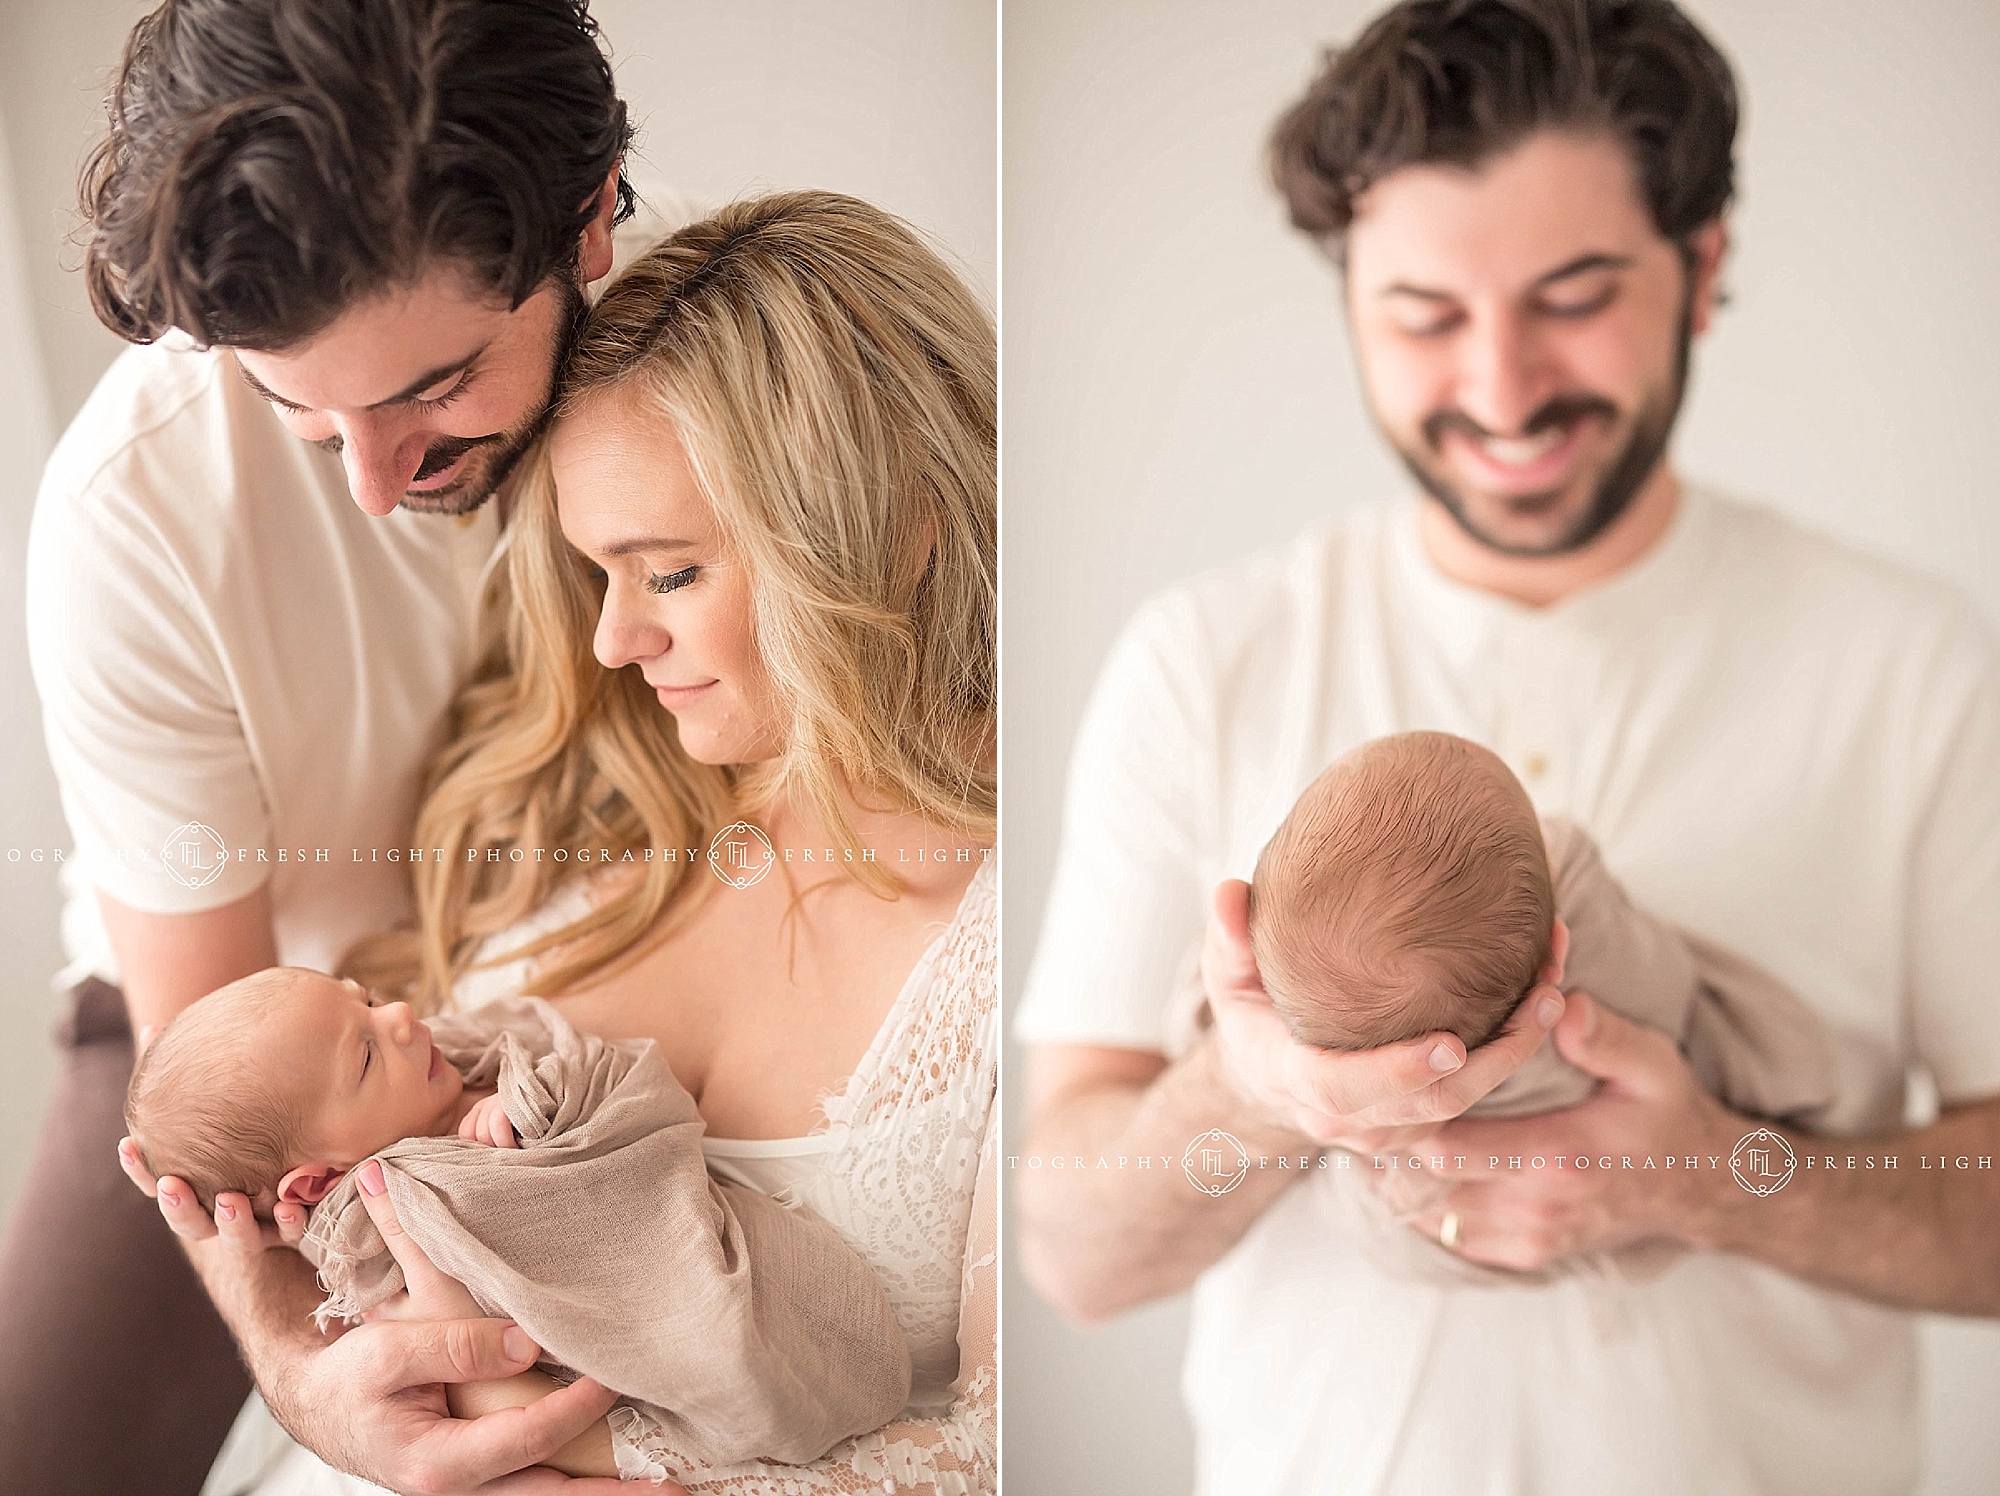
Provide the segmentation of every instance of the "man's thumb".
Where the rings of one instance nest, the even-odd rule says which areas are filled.
[[[1609,1010],[1587,994],[1579,991],[1567,994],[1567,1007],[1553,1033],[1559,1053],[1573,1066],[1594,1077],[1631,1086],[1652,1072],[1656,1056],[1654,1041],[1664,1037]]]
[[[529,1368],[540,1354],[534,1339],[518,1326],[504,1320],[457,1320],[407,1328],[420,1334],[414,1369],[420,1379],[442,1382],[466,1382],[501,1379]]]
[[[1212,902],[1212,911],[1221,929],[1234,942],[1247,946],[1249,935],[1249,884],[1240,879],[1227,879],[1219,883],[1214,891]]]

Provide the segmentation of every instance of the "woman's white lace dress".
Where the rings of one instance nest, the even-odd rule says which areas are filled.
[[[877,1271],[910,1344],[914,1366],[910,1401],[900,1418],[876,1432],[850,1439],[808,1466],[755,1463],[686,1476],[690,1491],[728,1496],[816,1496],[820,1493],[932,1491],[939,1496],[975,1496],[996,1486],[997,1362],[997,871],[989,857],[969,886],[954,917],[913,969],[867,1053],[841,1093],[823,1099],[825,1123],[804,1138],[762,1141],[708,1139],[704,1145],[713,1171],[817,1212]],[[227,1479],[228,1450],[205,1496],[255,1489],[256,1496],[356,1496],[379,1488],[334,1471],[293,1445],[271,1462],[238,1448],[235,1468],[254,1465],[270,1473],[248,1484]],[[637,1470],[648,1461],[643,1426],[613,1419],[621,1469]],[[462,1001],[482,1002],[520,985],[519,971],[460,990]],[[241,1425],[231,1444],[255,1443]],[[499,947],[521,942],[519,934],[495,938]]]

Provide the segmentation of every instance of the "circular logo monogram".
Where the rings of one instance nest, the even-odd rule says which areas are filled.
[[[1788,1183],[1796,1169],[1796,1159],[1788,1142],[1780,1135],[1769,1129],[1760,1128],[1745,1135],[1736,1145],[1730,1159],[1732,1172],[1740,1186],[1755,1195],[1766,1196],[1774,1193]]]
[[[212,828],[197,821],[190,821],[175,829],[168,837],[161,853],[161,859],[169,874],[185,886],[192,888],[204,887],[219,878],[227,865],[229,856],[228,848],[219,834]]]
[[[1221,1129],[1211,1129],[1190,1142],[1182,1157],[1183,1169],[1192,1185],[1206,1194],[1220,1196],[1236,1188],[1248,1173],[1249,1157],[1238,1139]]]
[[[707,851],[708,863],[715,875],[733,888],[751,887],[769,874],[776,861],[772,845],[761,829],[745,821],[740,820],[720,829],[712,839]]]

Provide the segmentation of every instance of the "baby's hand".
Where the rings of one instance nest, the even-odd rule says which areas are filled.
[[[515,1131],[504,1110],[499,1097],[495,1095],[480,1099],[467,1113],[459,1125],[458,1136],[463,1139],[484,1143],[494,1147],[514,1149],[519,1146]]]

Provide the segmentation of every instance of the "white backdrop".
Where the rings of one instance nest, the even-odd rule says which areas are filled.
[[[711,205],[769,189],[814,186],[850,192],[904,215],[949,251],[991,303],[997,266],[995,70],[997,38],[993,0],[846,0],[834,7],[775,0],[598,0],[592,7],[610,43],[621,91],[639,127],[637,172]],[[132,22],[152,6],[127,0],[0,0],[0,114],[12,137],[0,135],[0,687],[10,708],[0,712],[0,850],[60,847],[65,838],[46,761],[22,644],[20,566],[33,491],[48,444],[122,345],[93,321],[66,245],[78,164],[101,121],[101,88]],[[47,1031],[57,1009],[47,981],[60,963],[53,875],[25,858],[0,866],[0,1221],[4,1221],[54,1069]]]
[[[1008,0],[1004,46],[1006,971],[1012,1000],[1041,922],[1069,738],[1104,649],[1138,600],[1169,581],[1282,539],[1353,504],[1401,491],[1401,476],[1363,416],[1330,267],[1288,229],[1260,168],[1264,130],[1314,69],[1320,44],[1350,38],[1377,3],[1307,0]],[[1736,64],[1748,103],[1730,307],[1701,349],[1677,450],[1686,471],[1951,578],[2000,621],[2000,477],[1986,447],[2000,415],[2000,285],[1992,273],[1999,232],[2000,8],[1983,0],[1694,0],[1690,7]],[[1010,1272],[1006,1297],[1006,1471],[1012,1496],[1187,1490],[1190,1444],[1175,1392],[1185,1314],[1176,1301],[1085,1334],[1066,1327]],[[2000,1329],[1959,1324],[1928,1332],[1934,1465],[1928,1495],[1991,1490],[2000,1458]]]

